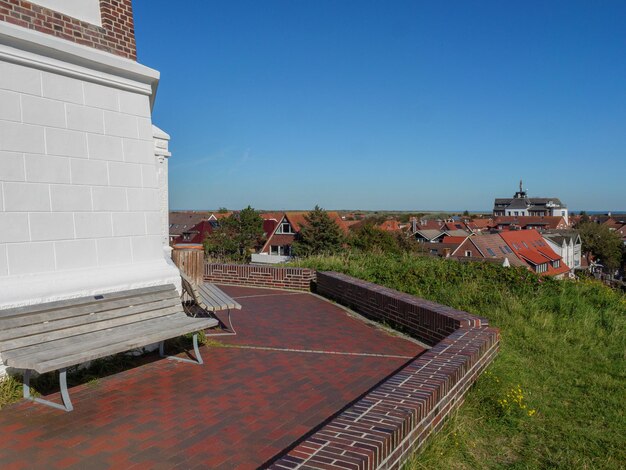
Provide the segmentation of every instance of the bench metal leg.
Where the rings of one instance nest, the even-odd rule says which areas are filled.
[[[59,377],[60,389],[63,402],[63,405],[39,398],[32,397],[30,391],[30,380],[31,370],[25,370],[23,380],[23,398],[57,409],[68,412],[73,411],[73,406],[70,399],[67,387],[67,372],[65,368],[59,370]]]
[[[203,360],[199,350],[198,343],[198,334],[194,332],[193,339],[193,344],[195,356],[196,360],[174,356],[169,356],[165,354],[164,349],[164,341],[159,343],[159,353],[161,357],[182,362],[186,362],[191,363],[202,365],[203,364]]]

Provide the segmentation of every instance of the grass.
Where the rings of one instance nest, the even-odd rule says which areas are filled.
[[[338,271],[486,317],[492,325],[501,329],[502,340],[500,354],[467,395],[465,403],[449,420],[442,430],[428,442],[425,448],[406,465],[407,469],[546,468],[580,469],[623,468],[626,461],[624,400],[626,396],[626,296],[595,281],[559,281],[539,278],[523,268],[506,268],[484,263],[466,263],[406,255],[367,255],[352,254],[339,257],[315,257],[298,262],[298,266]]]

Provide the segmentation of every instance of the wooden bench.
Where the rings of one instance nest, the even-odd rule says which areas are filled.
[[[186,275],[181,274],[183,289],[198,307],[207,312],[214,312],[228,310],[229,328],[234,332],[230,315],[230,309],[242,309],[241,305],[213,284],[205,283],[198,285],[193,282]]]
[[[10,368],[24,369],[24,397],[68,412],[73,409],[67,388],[66,375],[67,368],[89,361],[153,344],[159,343],[160,356],[187,362],[203,363],[198,347],[197,332],[217,325],[218,321],[211,318],[191,318],[185,314],[178,292],[173,285],[164,285],[54,302],[5,310],[0,310],[0,355],[3,363]],[[31,397],[29,384],[31,372],[45,373],[58,370],[63,405]],[[164,340],[194,332],[193,342],[196,361],[164,355]]]

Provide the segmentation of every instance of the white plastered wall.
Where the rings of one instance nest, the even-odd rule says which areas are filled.
[[[134,62],[36,33],[16,31],[19,41],[8,26],[0,23],[0,309],[144,286],[172,283],[181,289],[178,271],[168,258],[167,231],[163,217],[167,212],[167,135],[151,125],[151,102],[158,80],[158,73]]]

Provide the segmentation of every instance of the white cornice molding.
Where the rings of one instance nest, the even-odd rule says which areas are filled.
[[[160,76],[159,72],[134,61],[86,46],[4,22],[0,22],[0,60],[11,62],[76,78],[119,88],[148,95],[154,100]]]

